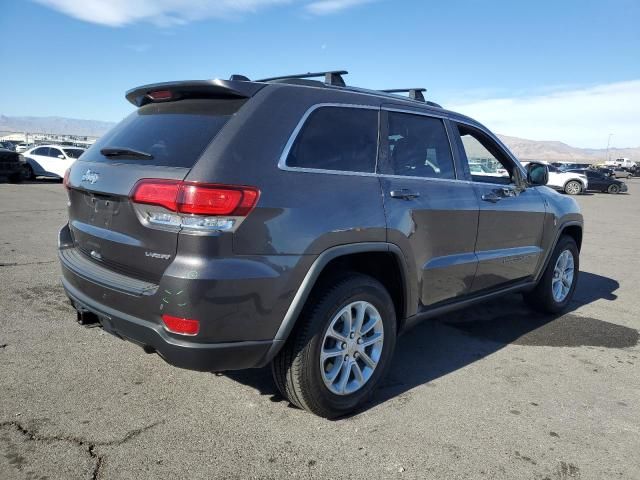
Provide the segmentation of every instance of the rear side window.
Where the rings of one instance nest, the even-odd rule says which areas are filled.
[[[348,107],[320,107],[310,114],[295,140],[289,152],[286,162],[287,166],[316,169],[373,173],[375,169],[377,153],[378,133],[378,110]]]
[[[225,99],[186,99],[173,102],[147,104],[126,118],[101,138],[81,156],[80,161],[115,163],[129,163],[191,168],[208,145],[231,117],[247,100]],[[154,158],[133,158],[124,156],[106,157],[101,154],[100,150],[107,147],[116,147],[134,150],[150,154]]]
[[[76,159],[80,157],[84,151],[83,149],[64,149],[65,154],[66,152],[67,157]]]
[[[49,155],[49,148],[47,147],[39,147],[32,152],[32,154],[36,155],[47,156]]]
[[[455,179],[455,173],[451,149],[445,127],[441,119],[418,115],[394,112],[388,112],[388,142],[389,148],[388,157],[390,161],[390,174],[394,175],[449,179]]]

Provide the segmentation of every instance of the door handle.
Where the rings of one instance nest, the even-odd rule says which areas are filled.
[[[494,191],[491,192],[486,194],[481,195],[483,196],[480,198],[484,201],[490,202],[492,203],[496,203],[502,199],[503,197],[499,195]]]
[[[397,198],[406,200],[410,200],[416,198],[420,196],[420,193],[412,191],[408,189],[404,188],[397,190],[392,190],[389,195],[393,198]]]
[[[510,188],[502,188],[496,189],[488,193],[482,195],[482,200],[487,201],[492,203],[496,203],[502,199],[516,196],[516,191]]]

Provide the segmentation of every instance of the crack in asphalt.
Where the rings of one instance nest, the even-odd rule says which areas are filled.
[[[0,422],[0,428],[14,427],[20,433],[31,441],[38,441],[47,443],[56,442],[65,442],[70,443],[84,449],[89,456],[96,461],[92,473],[92,480],[98,480],[104,460],[104,456],[99,454],[94,450],[99,446],[119,446],[124,444],[139,435],[159,425],[164,423],[164,420],[160,420],[149,425],[127,432],[123,438],[115,440],[98,442],[91,442],[87,440],[72,436],[60,436],[56,435],[50,436],[41,436],[38,433],[27,428],[22,423],[15,421],[10,421]]]
[[[21,266],[38,265],[49,264],[57,262],[57,260],[52,260],[50,261],[45,261],[27,262],[23,263],[13,262],[0,262],[0,267],[8,267]]]

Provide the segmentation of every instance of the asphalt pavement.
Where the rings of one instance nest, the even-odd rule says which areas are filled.
[[[216,374],[180,370],[164,363],[159,357],[97,329],[79,326],[61,288],[56,253],[57,232],[66,220],[66,195],[60,183],[42,181],[16,185],[0,185],[0,479],[300,478],[495,479],[640,479],[640,257],[640,179],[631,179],[627,195],[590,194],[578,196],[586,221],[578,290],[570,311],[557,318],[531,313],[516,295],[421,324],[400,339],[392,369],[372,400],[360,413],[337,421],[324,420],[292,407],[277,394],[268,369]]]

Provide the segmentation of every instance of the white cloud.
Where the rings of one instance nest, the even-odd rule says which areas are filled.
[[[80,20],[112,27],[118,27],[138,22],[149,22],[159,26],[181,25],[192,21],[210,18],[225,18],[247,13],[253,13],[261,9],[278,5],[294,3],[303,0],[32,0],[38,3]],[[313,0],[303,6],[308,13],[316,15],[324,15],[338,12],[351,7],[370,2],[375,0]]]
[[[77,19],[93,23],[114,27],[122,26],[141,21],[146,21],[161,26],[180,25],[191,21],[209,18],[223,18],[245,13],[253,13],[263,8],[280,4],[291,3],[292,0],[34,0],[37,2]]]
[[[317,15],[324,15],[331,14],[366,3],[369,3],[374,0],[317,0],[306,5],[305,9],[310,13]]]
[[[630,81],[606,84],[585,88],[565,89],[548,94],[523,96],[508,98],[492,98],[474,101],[460,101],[446,106],[453,110],[470,116],[483,123],[493,131],[512,136],[537,140],[560,140],[573,146],[585,148],[605,148],[609,133],[613,133],[612,146],[621,147],[635,147],[640,145],[640,80]]]

